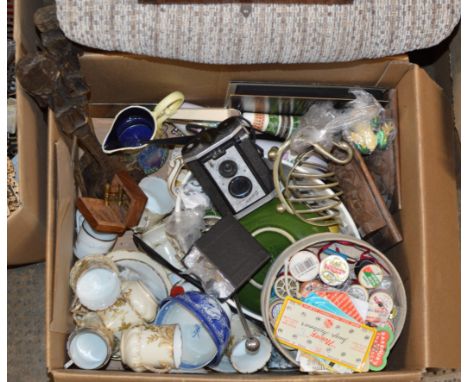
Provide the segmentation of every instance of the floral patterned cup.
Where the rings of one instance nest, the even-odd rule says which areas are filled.
[[[151,325],[141,325],[123,331],[120,346],[121,358],[122,362],[136,372],[150,371],[159,373],[163,372],[167,372],[172,369],[177,369],[181,363],[182,343],[182,338],[180,329],[178,325],[165,325],[161,326]]]
[[[155,319],[158,305],[152,294],[141,281],[124,281],[122,284],[122,294],[112,306],[104,310],[97,312],[105,326],[110,330],[119,338],[120,332],[133,326],[139,325],[151,322]]]
[[[70,272],[70,285],[82,305],[88,309],[95,311],[105,309],[115,303],[121,293],[121,284],[119,276],[119,271],[117,265],[106,256],[95,256],[88,256],[76,262]]]

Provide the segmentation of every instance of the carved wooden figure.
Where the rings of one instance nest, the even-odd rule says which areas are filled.
[[[34,21],[40,33],[43,49],[37,53],[25,55],[17,64],[17,77],[22,86],[35,98],[41,107],[48,107],[54,111],[58,127],[65,135],[77,138],[79,146],[85,151],[85,155],[91,155],[95,162],[96,166],[90,166],[93,170],[93,176],[81,177],[75,177],[80,189],[85,191],[89,196],[102,196],[105,182],[110,182],[118,170],[122,168],[117,158],[108,157],[103,151],[94,133],[91,119],[88,115],[88,97],[89,89],[80,71],[80,66],[78,56],[80,52],[78,48],[68,40],[60,29],[56,14],[55,6],[48,6],[38,9],[34,15]],[[81,179],[87,179],[87,185],[80,184]]]

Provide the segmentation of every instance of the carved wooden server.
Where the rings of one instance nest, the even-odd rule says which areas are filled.
[[[353,147],[354,154],[352,160],[348,163],[344,165],[338,165],[330,163],[331,170],[335,172],[340,184],[340,187],[343,191],[342,200],[345,205],[352,216],[363,238],[381,250],[387,250],[402,241],[402,236],[378,188],[372,175],[369,171],[363,158],[357,149]],[[333,153],[339,157],[343,155],[335,150]]]
[[[103,153],[100,145],[95,135],[91,120],[88,115],[88,97],[89,89],[80,71],[80,65],[78,57],[81,52],[77,47],[68,40],[60,29],[56,14],[56,6],[47,6],[37,10],[34,16],[34,22],[39,30],[43,49],[37,52],[25,56],[17,63],[17,77],[23,88],[33,96],[41,107],[50,107],[54,112],[60,130],[67,136],[76,140],[85,153],[82,163],[86,163],[88,173],[84,177],[79,172],[81,166],[75,165],[75,179],[83,195],[96,196],[102,197],[105,183],[111,181],[118,170],[123,168],[117,158],[110,157]],[[86,156],[91,156],[93,160],[88,160]]]

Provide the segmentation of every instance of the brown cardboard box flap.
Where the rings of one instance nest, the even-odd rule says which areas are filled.
[[[23,90],[18,83],[16,92],[17,108],[17,120],[19,169],[18,173],[20,196],[22,206],[7,219],[7,265],[18,265],[36,262],[44,260],[45,256],[46,226],[46,216],[47,140],[47,127],[43,114],[36,104]],[[27,51],[34,51],[37,39],[32,21],[32,13],[42,2],[33,0],[24,8],[19,0],[14,3],[14,38],[16,42],[16,60],[22,57]]]
[[[333,375],[326,376],[301,374],[265,373],[248,375],[212,373],[208,375],[168,374],[132,373],[137,381],[169,382],[180,381],[213,382],[211,381],[222,382],[234,381],[251,382],[257,381],[280,382],[304,382],[313,380],[315,382],[337,381],[344,382],[369,381],[390,382],[412,382],[421,381],[422,376],[422,372],[417,370],[410,371],[392,372],[368,373],[364,374],[342,375],[338,379]],[[128,381],[129,373],[113,371],[102,372],[79,370],[54,370],[52,374],[55,382],[76,382],[85,380],[88,381],[113,382]]]
[[[36,262],[44,260],[45,256],[46,226],[46,173],[47,155],[46,150],[47,128],[40,110],[28,95],[18,86],[17,91],[17,118],[19,169],[19,194],[22,205],[7,219],[7,265],[18,265]]]
[[[312,83],[372,86],[385,86],[394,85],[411,66],[403,56],[392,58],[373,60],[363,60],[355,62],[320,64],[300,64],[278,65],[270,64],[258,65],[214,65],[190,63],[164,59],[127,55],[88,53],[81,58],[82,71],[91,90],[91,103],[110,103],[155,102],[176,89],[180,90],[190,102],[197,103],[203,106],[219,107],[223,105],[229,80],[265,82],[274,82],[281,78],[281,82],[292,83]]]
[[[453,141],[454,130],[450,121],[448,104],[441,89],[432,81],[424,70],[415,67],[413,71],[407,73],[401,82],[398,91],[400,107],[400,127],[403,123],[400,136],[401,159],[402,208],[399,218],[404,236],[403,244],[395,248],[388,254],[401,274],[407,289],[407,295],[412,297],[407,304],[419,307],[410,311],[411,318],[407,319],[406,331],[409,336],[396,345],[397,354],[407,353],[403,349],[410,342],[417,350],[405,356],[415,360],[422,358],[425,367],[460,367],[460,253],[459,234]],[[418,287],[418,294],[413,292]]]

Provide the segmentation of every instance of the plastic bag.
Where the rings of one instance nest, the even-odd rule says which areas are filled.
[[[201,281],[204,291],[208,294],[219,299],[226,299],[234,293],[235,289],[231,282],[226,278],[224,276],[220,271],[197,247],[193,247],[185,257],[183,261],[190,274],[196,277]]]
[[[348,103],[344,109],[336,109],[331,102],[314,103],[301,119],[301,127],[293,134],[291,142],[291,150],[298,154],[305,152],[314,144],[319,144],[328,151],[334,142],[343,139],[352,144],[363,154],[369,154],[378,149],[382,150],[386,149],[396,136],[396,130],[395,125],[391,119],[385,118],[384,109],[376,99],[369,93],[361,89],[355,89],[350,91],[356,98]]]
[[[346,111],[335,119],[331,124],[340,124],[343,138],[350,143],[353,143],[358,150],[363,154],[371,154],[375,149],[385,150],[395,137],[396,133],[395,125],[391,119],[385,119],[384,114],[384,109],[376,99],[369,93],[363,90],[357,89],[349,91],[357,98],[348,103]]]
[[[312,144],[320,144],[326,149],[331,148],[332,143],[335,138],[335,136],[341,132],[340,124],[331,124],[339,115],[340,111],[334,108],[332,102],[314,103],[300,121],[301,127],[292,135],[290,148],[296,155],[307,151]]]
[[[183,185],[177,189],[177,197],[175,211],[168,217],[166,225],[166,232],[172,244],[177,247],[185,254],[200,237],[205,227],[205,223],[204,218],[206,210],[211,207],[211,202],[196,180],[192,180],[187,182],[183,182]]]
[[[171,244],[176,245],[183,253],[187,253],[190,248],[201,236],[204,225],[204,215],[205,209],[202,205],[191,209],[175,211],[173,213],[168,219],[166,225],[166,233],[168,237],[175,240],[171,240]]]

